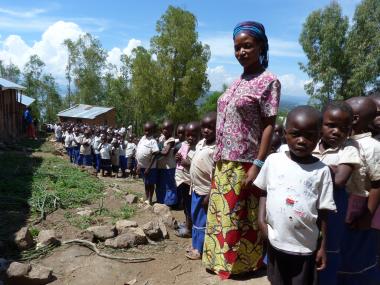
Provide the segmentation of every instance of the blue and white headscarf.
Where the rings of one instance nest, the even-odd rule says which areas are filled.
[[[247,21],[239,23],[235,27],[233,33],[233,39],[241,32],[245,32],[249,34],[255,38],[263,42],[263,48],[262,52],[260,56],[260,62],[263,67],[266,68],[268,67],[268,60],[269,62],[268,53],[269,46],[268,44],[268,40],[266,35],[264,26],[260,23],[252,21]]]

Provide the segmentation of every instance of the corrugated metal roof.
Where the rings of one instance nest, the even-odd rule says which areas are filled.
[[[81,118],[84,119],[93,119],[97,117],[99,115],[107,112],[113,109],[114,108],[105,107],[101,107],[82,104],[80,104],[67,109],[62,111],[58,113],[58,116],[63,117]]]
[[[20,85],[10,81],[3,78],[0,78],[0,86],[1,90],[12,89],[20,90],[24,90],[26,88]]]
[[[28,107],[29,106],[35,101],[35,99],[27,96],[23,94],[18,96],[17,101],[20,103]]]

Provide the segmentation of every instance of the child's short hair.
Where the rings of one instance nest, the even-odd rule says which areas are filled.
[[[354,114],[353,111],[353,110],[349,104],[344,101],[340,100],[336,100],[338,101],[332,101],[327,104],[323,109],[323,113],[324,113],[329,110],[339,110],[348,114],[352,122]]]
[[[310,106],[306,105],[300,105],[291,110],[288,114],[286,120],[285,127],[288,128],[289,123],[297,116],[304,115],[304,116],[309,118],[310,119],[314,119],[319,129],[321,129],[322,125],[323,119],[321,112],[314,108]]]

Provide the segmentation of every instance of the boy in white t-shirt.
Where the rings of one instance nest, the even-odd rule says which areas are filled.
[[[155,157],[159,152],[158,144],[154,137],[154,134],[156,130],[156,125],[152,122],[148,122],[144,124],[144,136],[140,140],[138,144],[136,149],[137,169],[137,174],[142,176],[145,186],[146,202],[152,205],[152,200],[155,188],[155,184],[157,183],[157,175],[156,162]]]
[[[259,225],[263,235],[269,238],[267,253],[268,257],[268,279],[273,284],[285,284],[296,285],[315,284],[317,280],[315,271],[324,269],[326,265],[325,238],[327,229],[326,215],[328,211],[335,211],[336,207],[333,198],[333,185],[330,170],[326,165],[311,155],[319,140],[322,120],[320,112],[309,106],[298,106],[288,113],[285,129],[286,133],[285,137],[289,147],[289,152],[270,154],[266,160],[254,183],[257,187],[266,192],[268,196],[260,199],[260,213],[266,213],[265,219],[259,214]]]
[[[71,163],[75,162],[74,161],[73,152],[72,141],[73,143],[73,137],[72,128],[70,127],[68,127],[64,135],[64,141],[65,147]]]
[[[107,137],[105,134],[101,134],[100,139],[102,140],[101,141],[97,149],[99,151],[101,160],[101,169],[103,178],[105,175],[105,171],[110,177],[112,169],[111,158],[111,146],[107,141]]]
[[[376,95],[370,96],[370,97],[374,103],[375,103],[377,108],[377,112],[376,116],[371,124],[372,131],[372,135],[376,140],[380,141],[380,95],[378,92]]]
[[[216,112],[212,112],[205,115],[201,122],[201,131],[203,138],[196,146],[195,152],[191,161],[190,172],[191,186],[191,208],[192,230],[192,244],[191,249],[187,252],[186,257],[192,260],[197,260],[202,258],[203,249],[207,217],[207,212],[209,201],[212,177],[215,164],[213,158],[215,150],[215,137],[216,119],[217,117]]]

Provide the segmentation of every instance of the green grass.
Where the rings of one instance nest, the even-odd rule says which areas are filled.
[[[64,217],[72,226],[83,229],[95,224],[104,217],[110,217],[114,222],[120,219],[128,219],[135,213],[135,208],[129,205],[125,205],[119,209],[108,209],[103,206],[103,191],[105,187],[104,183],[87,172],[83,171],[69,163],[66,159],[52,155],[44,155],[37,157],[26,155],[21,152],[11,151],[0,154],[0,240],[13,233],[29,221],[42,217],[41,213],[48,214],[59,208],[65,210]],[[35,151],[50,153],[54,153],[54,145],[49,142],[25,140],[20,142],[21,147],[30,147]],[[73,209],[98,202],[99,207],[94,210],[94,215],[89,217],[78,216]],[[38,236],[38,229],[32,226],[33,236]]]

